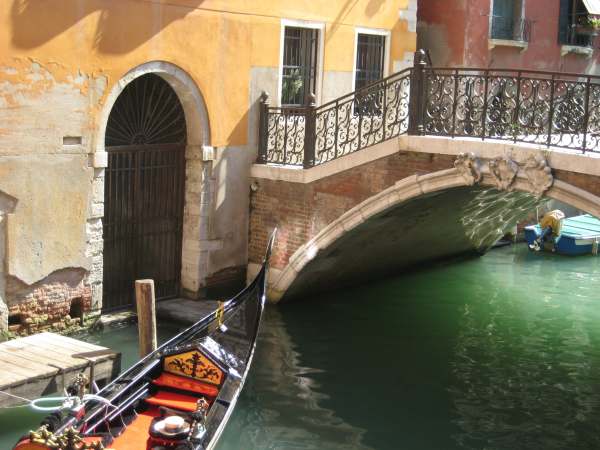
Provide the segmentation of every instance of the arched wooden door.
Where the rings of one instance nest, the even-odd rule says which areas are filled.
[[[161,299],[178,296],[180,281],[185,169],[186,122],[183,109],[177,95],[166,81],[156,75],[148,74],[136,79],[126,86],[118,98],[109,116],[105,139],[108,156],[105,183],[105,209],[103,225],[104,247],[103,310],[112,310],[134,305],[134,280],[144,278],[154,279],[157,299]]]

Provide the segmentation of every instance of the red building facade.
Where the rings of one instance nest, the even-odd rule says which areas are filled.
[[[418,7],[418,47],[429,50],[433,65],[454,67],[511,68],[595,74],[600,74],[600,38],[596,38],[600,30],[600,0],[420,0]]]

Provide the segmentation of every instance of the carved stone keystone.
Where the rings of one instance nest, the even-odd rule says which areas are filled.
[[[537,197],[541,197],[552,185],[554,180],[551,169],[547,163],[546,159],[540,155],[531,155],[524,164],[523,169],[528,179],[532,189],[532,191]]]
[[[507,157],[498,157],[488,162],[490,173],[494,180],[495,184],[499,190],[505,190],[509,191],[512,190],[512,185],[519,169],[518,165],[511,159]]]
[[[457,157],[454,163],[454,166],[460,174],[466,181],[467,185],[471,186],[481,181],[482,176],[481,171],[481,165],[478,158],[473,153],[469,152],[470,153],[460,153]]]

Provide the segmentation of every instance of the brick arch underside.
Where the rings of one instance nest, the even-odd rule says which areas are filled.
[[[519,220],[523,220],[528,212],[545,199],[555,199],[596,216],[600,216],[600,198],[557,178],[541,199],[535,196],[525,175],[519,171],[510,191],[498,190],[491,175],[485,171],[479,184],[470,186],[455,168],[422,175],[409,176],[352,208],[322,230],[293,254],[284,269],[273,273],[269,281],[269,297],[271,301],[314,295],[329,288],[336,288],[387,275],[434,260],[470,253],[483,253]]]

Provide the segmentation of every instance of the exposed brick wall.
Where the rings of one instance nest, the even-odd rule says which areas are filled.
[[[251,206],[249,247],[249,262],[261,263],[266,246],[269,232],[277,225],[278,237],[271,262],[273,267],[281,269],[286,266],[295,251],[341,215],[363,201],[391,186],[398,181],[414,174],[422,174],[452,168],[455,157],[450,155],[400,152],[322,179],[311,183],[306,184],[260,179],[253,180],[258,186],[258,190],[251,195]]]
[[[258,186],[258,190],[252,194],[251,201],[249,248],[249,261],[253,263],[261,263],[269,232],[277,225],[279,232],[272,260],[273,267],[280,269],[284,268],[295,251],[316,235],[325,227],[344,213],[363,201],[389,187],[399,180],[415,174],[424,174],[453,167],[455,157],[451,155],[404,152],[400,152],[308,184],[260,179],[253,180]],[[561,170],[554,170],[555,178],[576,186],[595,195],[600,196],[600,183],[598,177]]]
[[[92,293],[90,285],[86,283],[84,270],[66,269],[55,273],[43,280],[33,285],[29,286],[12,277],[8,277],[6,290],[9,300],[9,317],[14,316],[19,320],[18,324],[9,325],[9,331],[16,334],[24,335],[42,331],[63,331],[79,322],[77,318],[69,316],[72,300],[81,299],[81,305],[85,313],[91,309]]]

